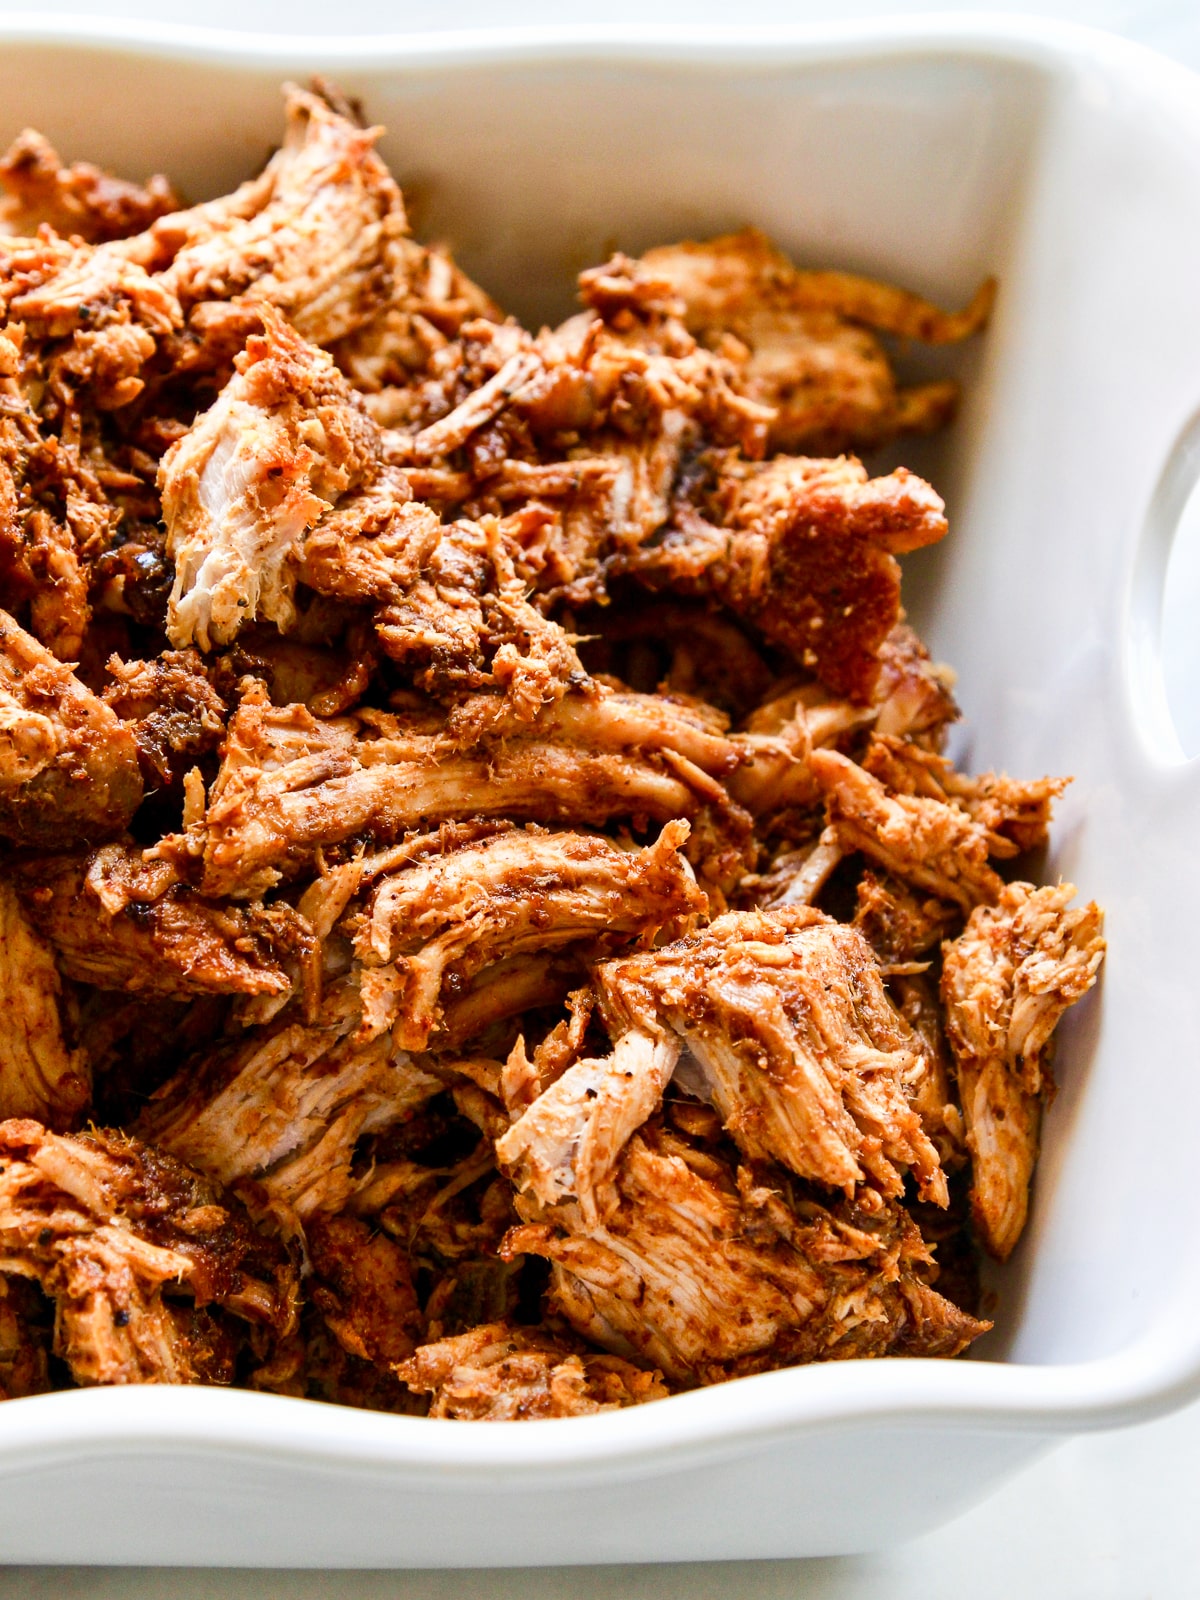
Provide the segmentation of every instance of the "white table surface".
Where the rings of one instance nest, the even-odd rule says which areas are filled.
[[[0,1595],[32,1600],[401,1600],[763,1600],[1058,1600],[1196,1600],[1200,1595],[1200,1412],[1199,1404],[1163,1421],[1118,1433],[1080,1438],[1061,1446],[970,1513],[931,1535],[880,1555],[810,1561],[461,1572],[353,1573],[158,1569],[14,1568],[0,1572]],[[118,16],[297,34],[367,33],[542,22],[723,22],[731,13],[719,0],[612,0],[571,7],[555,0],[403,0],[208,0],[30,0],[21,10],[82,16]],[[1200,71],[1200,0],[1047,0],[1004,8],[1102,27],[1152,46]],[[928,12],[997,10],[999,5],[904,5],[901,0],[738,0],[738,20],[761,23],[887,16],[918,9]]]

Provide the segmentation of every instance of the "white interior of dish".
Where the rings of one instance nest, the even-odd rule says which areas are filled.
[[[1102,987],[1063,1028],[1059,1094],[1048,1115],[1031,1227],[1013,1264],[995,1275],[999,1325],[979,1355],[1033,1364],[1068,1364],[1111,1355],[1165,1328],[1190,1272],[1190,1179],[1200,1121],[1190,907],[1200,885],[1191,827],[1200,781],[1171,739],[1160,674],[1159,609],[1175,516],[1169,494],[1141,532],[1155,486],[1200,395],[1200,125],[1187,127],[1180,106],[1158,116],[1146,86],[1032,47],[987,53],[962,40],[934,48],[778,49],[541,51],[349,58],[326,69],[388,129],[381,148],[414,200],[422,235],[449,241],[470,273],[524,319],[555,319],[571,309],[574,272],[607,253],[756,222],[805,264],[850,266],[960,305],[989,271],[1002,280],[995,321],[981,346],[949,361],[966,382],[964,415],[944,438],[891,453],[932,478],[953,514],[950,542],[910,563],[908,599],[915,623],[959,672],[963,748],[972,766],[1075,773],[1046,865],[1107,907],[1111,952]],[[256,169],[279,134],[279,78],[312,65],[297,56],[153,60],[65,45],[10,44],[0,59],[4,136],[34,122],[69,156],[99,160],[133,176],[164,169],[193,199],[220,192]],[[1196,481],[1186,449],[1170,470]]]

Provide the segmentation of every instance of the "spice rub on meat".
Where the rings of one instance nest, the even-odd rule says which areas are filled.
[[[56,1304],[55,1347],[78,1383],[231,1382],[242,1322],[261,1336],[288,1333],[294,1317],[295,1272],[279,1247],[257,1233],[239,1207],[188,1169],[122,1133],[98,1131],[69,1137],[50,1134],[31,1119],[0,1122],[0,1272],[33,1279]]]
[[[167,179],[160,174],[150,177],[144,185],[117,178],[86,161],[64,166],[55,150],[37,130],[26,129],[16,138],[0,162],[0,184],[6,192],[0,202],[0,232],[35,235],[43,224],[64,237],[79,237],[93,244],[143,231],[160,216],[178,209],[178,201]]]
[[[1004,884],[991,861],[1009,859],[1046,841],[1051,805],[1070,780],[1048,778],[1021,783],[994,773],[971,779],[955,773],[948,762],[918,747],[875,737],[861,766],[835,750],[814,750],[809,765],[825,796],[828,821],[846,851],[861,851],[900,880],[958,906],[965,915],[978,903],[996,903]]]
[[[201,816],[155,850],[206,895],[252,898],[311,868],[319,852],[366,834],[385,843],[431,823],[481,816],[599,826],[617,819],[670,820],[710,813],[726,835],[712,849],[738,863],[750,822],[718,780],[740,761],[736,747],[709,719],[685,706],[600,689],[547,708],[524,735],[463,750],[442,720],[370,710],[334,720],[317,719],[303,706],[274,707],[261,689],[247,694],[229,724],[224,759]],[[717,861],[718,871],[730,871],[730,861]]]
[[[631,556],[628,564],[646,581],[712,597],[750,623],[838,694],[863,704],[872,700],[882,671],[881,648],[902,619],[899,565],[895,557],[939,541],[947,531],[943,502],[931,487],[902,468],[874,479],[853,457],[828,460],[780,457],[758,464],[716,454],[698,465],[689,492],[676,498],[673,523],[660,542]]]
[[[962,773],[941,753],[957,708],[952,669],[933,660],[903,617],[900,562],[949,531],[933,485],[852,455],[951,420],[954,381],[906,382],[903,340],[952,345],[986,325],[994,286],[951,313],[893,285],[796,265],[756,230],[612,257],[578,275],[579,311],[556,327],[525,329],[441,247],[412,238],[402,194],[351,104],[324,85],[286,89],[282,144],[234,193],[185,207],[162,177],[136,183],[60,156],[28,129],[0,162],[0,1196],[0,1400],[73,1383],[224,1382],[408,1415],[467,1420],[580,1417],[807,1360],[958,1355],[981,1336],[972,1252],[1010,1253],[1023,1227],[1056,1021],[1095,982],[1104,947],[1099,910],[1028,882],[1065,779]]]
[[[31,923],[12,884],[0,880],[0,1061],[0,1118],[35,1117],[55,1127],[70,1126],[90,1102],[90,1063],[85,1052],[69,1042],[70,1022],[61,974],[53,951]]]
[[[179,999],[205,994],[288,995],[315,952],[315,936],[302,915],[285,902],[249,907],[205,900],[176,880],[169,866],[143,862],[142,853],[119,843],[82,855],[27,858],[15,870],[31,918],[53,946],[60,972],[73,980],[106,989]]]
[[[1023,1231],[1037,1150],[1042,1106],[1054,1087],[1050,1066],[1051,1038],[1063,1014],[1094,985],[1105,951],[1102,914],[1094,902],[1075,910],[1067,909],[1076,892],[1072,884],[1041,887],[1016,882],[1003,889],[997,905],[977,907],[959,938],[946,945],[941,982],[947,1032],[955,1059],[968,1146],[972,1157],[971,1209],[976,1228],[988,1252],[1005,1260]]]
[[[668,1391],[659,1373],[645,1371],[626,1360],[572,1345],[537,1329],[501,1324],[480,1325],[467,1333],[422,1346],[396,1370],[413,1391],[431,1394],[430,1416],[480,1420],[507,1420],[588,1415],[665,1397]]]
[[[789,1198],[786,1179],[769,1170],[734,1166],[656,1121],[631,1140],[617,1171],[618,1206],[602,1223],[589,1225],[571,1203],[545,1210],[520,1202],[529,1219],[509,1234],[504,1251],[538,1254],[554,1263],[551,1303],[583,1337],[620,1356],[657,1367],[674,1383],[710,1382],[802,1361],[885,1354],[955,1355],[987,1328],[939,1295],[927,1280],[931,1259],[917,1229],[902,1207],[867,1188],[862,1205],[836,1200],[830,1207],[798,1192]]]
[[[389,1027],[400,1045],[422,1050],[439,1019],[441,994],[452,977],[455,989],[494,961],[586,942],[593,958],[616,945],[649,939],[703,913],[708,904],[680,850],[689,832],[686,822],[667,823],[656,843],[643,850],[616,848],[603,838],[571,832],[554,833],[536,829],[511,830],[406,864],[378,880],[362,913],[352,920],[355,950],[364,967],[362,982],[381,977],[388,993],[374,1027]]]
[[[898,384],[877,333],[893,334],[931,344],[952,343],[977,333],[989,317],[995,284],[985,281],[966,310],[949,314],[905,291],[843,272],[798,270],[759,230],[748,228],[710,240],[657,247],[641,257],[642,268],[667,282],[683,303],[683,318],[689,330],[708,347],[728,351],[738,367],[738,385],[748,397],[775,410],[769,439],[773,450],[821,454],[870,449],[901,433],[932,431],[950,420],[958,399],[957,385],[947,379],[904,387]]]
[[[301,338],[325,345],[354,333],[383,307],[403,266],[402,240],[408,229],[400,191],[373,148],[380,130],[363,130],[338,113],[321,96],[290,86],[287,90],[287,126],[282,146],[260,174],[230,195],[158,218],[147,231],[127,241],[124,252],[154,273],[188,313],[192,329],[211,338],[214,329],[252,331],[259,313],[247,300],[273,304]]]
[[[172,446],[163,460],[159,476],[168,553],[175,563],[175,581],[169,601],[167,632],[177,649],[197,642],[203,650],[230,643],[242,627],[260,615],[286,631],[294,620],[292,550],[339,497],[369,479],[378,453],[378,433],[328,355],[303,341],[271,306],[262,305],[263,334],[250,339],[230,381],[211,410]]]
[[[289,1009],[187,1065],[159,1091],[139,1120],[139,1136],[228,1187],[251,1182],[245,1193],[252,1206],[272,1212],[289,1232],[305,1217],[342,1211],[356,1189],[353,1158],[358,1139],[394,1125],[444,1086],[386,1034],[362,1039],[363,1004],[359,981],[349,975],[328,987],[316,1018],[309,1023]]]
[[[903,1194],[903,1173],[912,1169],[922,1196],[944,1205],[948,1195],[937,1155],[906,1095],[907,1082],[918,1074],[924,1046],[888,1000],[873,953],[855,930],[809,909],[723,915],[690,939],[601,965],[595,975],[598,994],[616,1041],[610,1059],[578,1061],[546,1088],[498,1143],[497,1152],[521,1189],[529,1189],[545,1204],[573,1196],[588,1223],[612,1210],[612,1175],[627,1140],[658,1106],[668,1080],[715,1107],[725,1130],[750,1159],[776,1159],[799,1175],[852,1196],[865,1180],[888,1199]]]
[[[134,734],[72,671],[29,635],[6,613],[0,610],[0,835],[18,845],[47,848],[115,836],[127,826],[144,796]]]

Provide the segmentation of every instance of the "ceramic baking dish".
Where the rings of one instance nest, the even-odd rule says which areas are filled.
[[[0,138],[35,123],[69,156],[95,158],[135,176],[163,168],[194,198],[221,191],[259,165],[280,127],[279,80],[325,70],[388,126],[384,154],[420,200],[423,231],[450,240],[471,272],[523,317],[556,317],[570,305],[573,272],[617,243],[629,249],[755,221],[804,262],[867,270],[957,305],[990,270],[1002,283],[993,327],[961,368],[968,399],[957,427],[910,462],[931,476],[951,505],[952,538],[909,566],[913,620],[959,671],[968,760],[1025,774],[1074,772],[1045,872],[1069,876],[1108,907],[1111,952],[1102,987],[1066,1023],[1030,1229],[1013,1263],[995,1278],[999,1325],[972,1360],[851,1362],[777,1372],[617,1414],[540,1424],[468,1424],[397,1418],[242,1392],[165,1388],[59,1393],[0,1406],[0,1557],[12,1561],[371,1565],[474,1565],[789,1556],[862,1550],[919,1533],[954,1515],[1065,1434],[1149,1418],[1200,1389],[1200,1239],[1193,1225],[1194,1171],[1200,1149],[1200,1049],[1191,912],[1200,901],[1199,772],[1174,733],[1164,681],[1160,620],[1171,551],[1200,463],[1200,84],[1183,70],[1112,38],[1022,20],[931,20],[819,31],[471,34],[349,41],[267,40],[89,21],[73,26],[0,19]]]

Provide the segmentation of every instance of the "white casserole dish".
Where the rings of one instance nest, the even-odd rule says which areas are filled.
[[[1073,771],[1045,874],[1068,876],[1107,907],[1111,953],[1101,989],[1066,1022],[1030,1228],[1012,1264],[996,1276],[999,1326],[969,1362],[849,1362],[774,1373],[621,1413],[542,1424],[456,1424],[373,1414],[242,1392],[167,1388],[59,1393],[0,1406],[0,1557],[7,1561],[413,1566],[777,1557],[860,1551],[917,1534],[953,1516],[1065,1434],[1150,1418],[1200,1389],[1199,1244],[1188,1222],[1200,1118],[1190,907],[1200,896],[1200,854],[1191,844],[1200,770],[1185,759],[1167,714],[1161,667],[1161,600],[1172,537],[1200,468],[1200,96],[1192,75],[1116,39],[1022,19],[930,20],[757,34],[547,32],[293,41],[10,17],[0,20],[0,139],[33,122],[63,150],[137,176],[164,169],[194,198],[221,191],[255,168],[278,133],[280,79],[326,71],[390,129],[383,153],[424,198],[423,232],[451,240],[468,270],[520,315],[554,317],[569,307],[574,271],[616,242],[627,249],[756,221],[802,261],[868,270],[956,305],[992,270],[1003,284],[994,324],[967,364],[965,412],[944,440],[899,452],[948,496],[952,538],[909,566],[907,600],[930,645],[959,669],[970,761],[1028,775]]]

